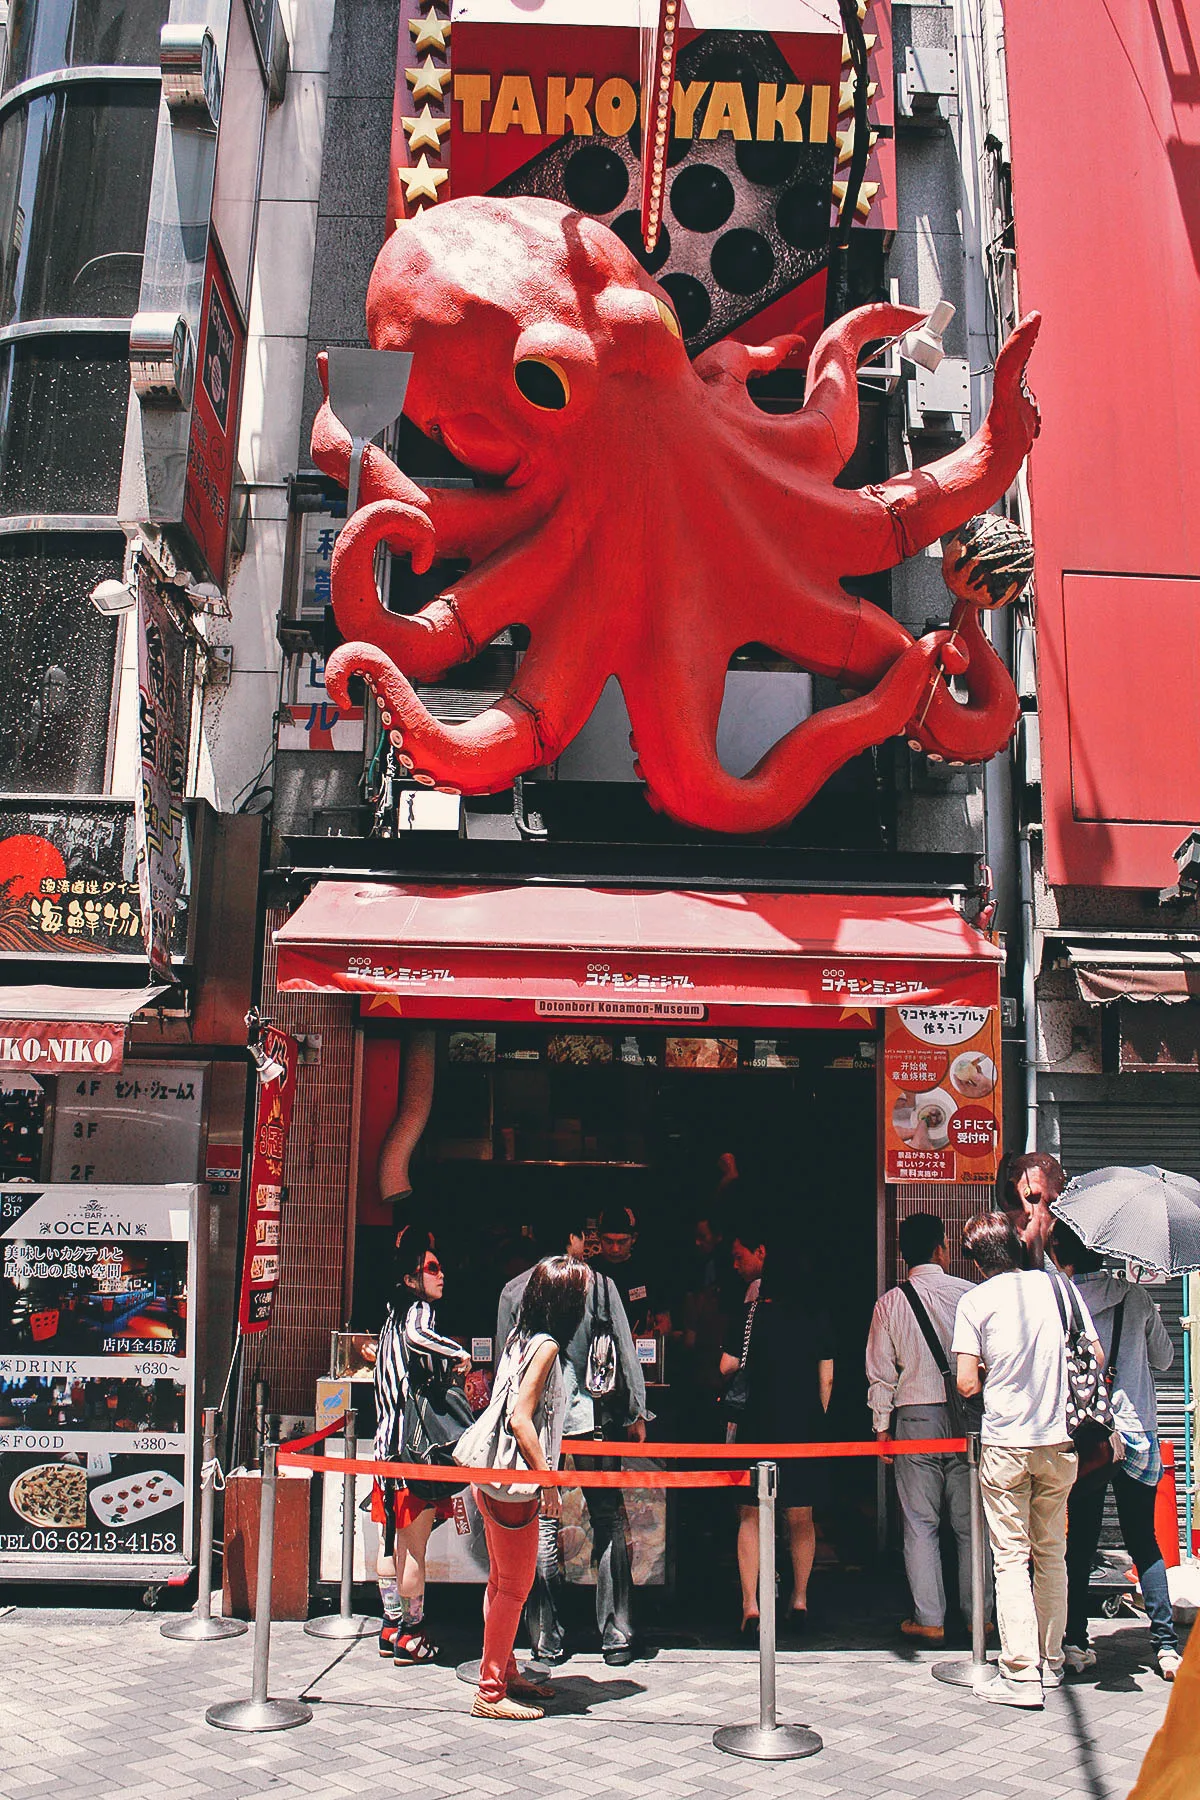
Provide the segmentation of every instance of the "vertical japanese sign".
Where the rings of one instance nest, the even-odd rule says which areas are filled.
[[[190,1557],[193,1394],[198,1306],[198,1195],[194,1186],[137,1186],[0,1187],[0,1575],[6,1578],[119,1580],[185,1571]]]
[[[259,1040],[263,1052],[282,1066],[282,1073],[273,1080],[260,1080],[250,1172],[248,1209],[239,1306],[239,1329],[246,1334],[264,1331],[269,1325],[280,1272],[280,1240],[284,1161],[295,1093],[298,1047],[295,1038],[273,1026],[265,1027]]]
[[[138,570],[138,669],[141,772],[135,798],[138,885],[144,944],[152,972],[172,981],[171,944],[185,888],[184,823],[183,795],[186,782],[190,694],[187,687],[185,643],[143,564]]]
[[[214,581],[223,589],[226,583],[230,517],[245,336],[215,244],[210,238],[200,324],[200,360],[193,405],[184,500],[184,519]]]
[[[884,1050],[885,1113],[885,1180],[994,1183],[1001,1149],[1001,1043],[999,1007],[948,1005],[935,1007],[903,1006],[886,1010]]]

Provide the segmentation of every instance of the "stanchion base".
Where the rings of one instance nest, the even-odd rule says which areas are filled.
[[[746,1759],[770,1761],[802,1759],[819,1753],[823,1748],[823,1741],[817,1733],[800,1726],[779,1725],[769,1729],[759,1725],[724,1726],[714,1733],[713,1745],[720,1750]]]
[[[305,1634],[316,1638],[341,1640],[358,1638],[379,1630],[379,1620],[355,1614],[349,1618],[336,1614],[317,1617],[307,1621],[303,1628]]]
[[[481,1671],[480,1659],[472,1659],[456,1665],[455,1673],[458,1680],[470,1686],[478,1687]],[[555,1671],[546,1665],[540,1664],[535,1660],[519,1666],[520,1672],[525,1678],[541,1682],[550,1681]]]
[[[979,1664],[970,1658],[939,1662],[932,1666],[931,1673],[934,1679],[941,1683],[971,1689],[977,1691],[983,1686],[988,1685],[995,1675],[995,1666],[987,1663]]]
[[[221,1616],[204,1616],[193,1613],[184,1617],[171,1619],[162,1624],[159,1634],[166,1638],[185,1641],[213,1641],[243,1635],[248,1631],[247,1623],[239,1619]]]
[[[206,1710],[205,1719],[210,1725],[227,1730],[253,1733],[284,1730],[310,1722],[313,1716],[312,1708],[302,1702],[287,1699],[269,1698],[262,1701],[246,1699],[215,1704]]]

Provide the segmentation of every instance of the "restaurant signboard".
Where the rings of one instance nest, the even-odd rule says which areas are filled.
[[[92,1186],[0,1187],[0,1579],[166,1580],[186,1574],[191,1559],[194,1378],[201,1233],[199,1192],[194,1186]]]

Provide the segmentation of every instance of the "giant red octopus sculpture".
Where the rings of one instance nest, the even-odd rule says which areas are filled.
[[[1019,710],[1011,679],[980,628],[978,600],[959,599],[947,628],[917,639],[878,606],[846,593],[841,580],[891,568],[995,502],[1012,483],[1039,427],[1022,375],[1040,323],[1027,316],[997,356],[990,412],[974,438],[940,460],[861,489],[834,486],[857,443],[857,357],[865,344],[909,331],[926,315],[904,306],[867,305],[836,321],[813,348],[802,410],[768,416],[748,396],[747,378],[775,367],[801,346],[793,336],[757,348],[726,340],[690,362],[669,301],[616,236],[598,222],[549,200],[457,198],[399,225],[377,258],[366,302],[371,345],[415,354],[404,412],[479,478],[477,487],[421,490],[374,446],[364,456],[359,507],[339,535],[332,565],[332,604],[344,641],[325,670],[329,697],[345,706],[352,675],[366,677],[399,760],[419,783],[490,793],[557,756],[586,723],[609,676],[619,679],[633,727],[631,741],[651,804],[693,827],[755,833],[786,825],[847,759],[897,733],[950,762],[983,761],[1009,742]],[[715,745],[729,659],[744,644],[761,642],[796,665],[857,693],[796,725],[742,778],[721,767]],[[471,720],[447,725],[432,718],[410,683],[435,681],[514,623],[527,626],[532,641],[505,696]],[[468,560],[468,573],[410,618],[388,611],[377,594],[373,560],[382,541],[424,572],[436,556]],[[313,428],[313,456],[320,469],[346,483],[351,440],[325,401]],[[966,703],[953,695],[944,675],[963,676]]]

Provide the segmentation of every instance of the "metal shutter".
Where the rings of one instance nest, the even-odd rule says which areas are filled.
[[[1200,1179],[1200,1097],[1195,1106],[1158,1103],[1088,1104],[1064,1101],[1059,1106],[1061,1159],[1069,1176],[1107,1165],[1153,1163]],[[1182,1504],[1184,1425],[1182,1279],[1178,1278],[1152,1291],[1176,1348],[1173,1367],[1156,1381],[1160,1434],[1175,1445],[1182,1531],[1183,1508]]]

